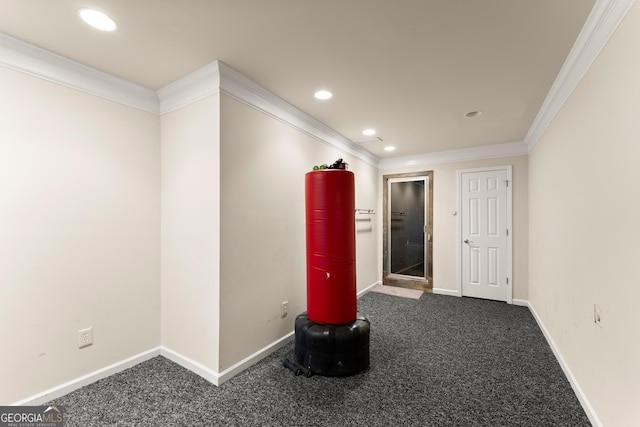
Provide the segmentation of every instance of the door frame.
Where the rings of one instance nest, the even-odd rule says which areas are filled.
[[[387,256],[387,264],[386,268],[389,278],[401,279],[418,280],[428,281],[428,266],[430,262],[430,256],[428,248],[431,234],[428,230],[429,226],[429,175],[424,175],[420,176],[403,177],[387,178],[387,193],[390,198],[392,183],[423,181],[424,185],[423,189],[424,195],[423,216],[424,214],[423,229],[423,254],[422,258],[423,264],[423,276],[414,276],[397,273],[392,272],[391,267],[393,262],[392,243],[390,238],[391,230],[390,224],[387,224]],[[393,213],[391,203],[389,202],[386,209],[387,219],[391,221]]]
[[[513,187],[512,172],[512,165],[504,165],[490,167],[466,169],[457,170],[457,211],[453,214],[457,215],[457,295],[462,298],[462,270],[463,266],[462,261],[463,242],[462,227],[462,175],[465,173],[497,171],[495,170],[506,171],[507,179],[506,197],[507,201],[506,225],[508,230],[507,239],[507,252],[506,256],[507,260],[506,272],[507,284],[507,304],[513,304],[513,276],[512,272],[513,264],[512,250],[513,228],[513,223],[512,219],[513,215],[512,196]]]
[[[383,218],[382,223],[383,227],[382,237],[383,241],[382,248],[383,255],[382,264],[382,284],[420,290],[431,292],[433,287],[433,190],[434,174],[432,170],[426,171],[383,175]],[[387,193],[388,179],[402,178],[421,177],[422,176],[428,177],[428,201],[426,201],[428,208],[428,212],[425,212],[428,228],[427,232],[431,235],[431,240],[425,248],[425,253],[428,263],[425,267],[425,273],[426,279],[415,278],[411,280],[411,276],[402,276],[389,274],[388,267],[388,225],[389,221],[388,214],[389,209],[388,204],[390,200]]]

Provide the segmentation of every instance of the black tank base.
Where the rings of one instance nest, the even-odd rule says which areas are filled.
[[[308,318],[306,312],[297,316],[295,323],[295,358],[298,365],[305,368],[312,374],[337,377],[352,375],[367,369],[369,365],[369,349],[370,323],[368,319],[358,313],[354,321],[341,325],[328,325],[315,323]]]

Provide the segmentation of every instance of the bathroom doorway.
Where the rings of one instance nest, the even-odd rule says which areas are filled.
[[[431,291],[433,287],[432,278],[433,206],[433,171],[427,171],[406,174],[384,175],[383,181],[383,284],[427,291]]]

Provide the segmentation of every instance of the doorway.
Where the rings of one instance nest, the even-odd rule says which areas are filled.
[[[431,291],[433,287],[432,279],[433,227],[433,171],[428,171],[414,173],[389,175],[383,176],[383,284],[427,291]]]
[[[508,302],[512,304],[512,283],[511,279],[512,265],[512,203],[511,166],[463,170],[458,172],[459,194],[459,281],[459,291],[462,296],[467,296]]]

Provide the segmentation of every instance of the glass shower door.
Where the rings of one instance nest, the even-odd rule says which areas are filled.
[[[387,240],[388,244],[389,264],[387,271],[394,275],[410,276],[418,278],[426,278],[425,269],[427,263],[425,247],[427,240],[427,227],[426,214],[428,210],[427,205],[428,177],[422,177],[388,179],[388,231],[389,235]]]

